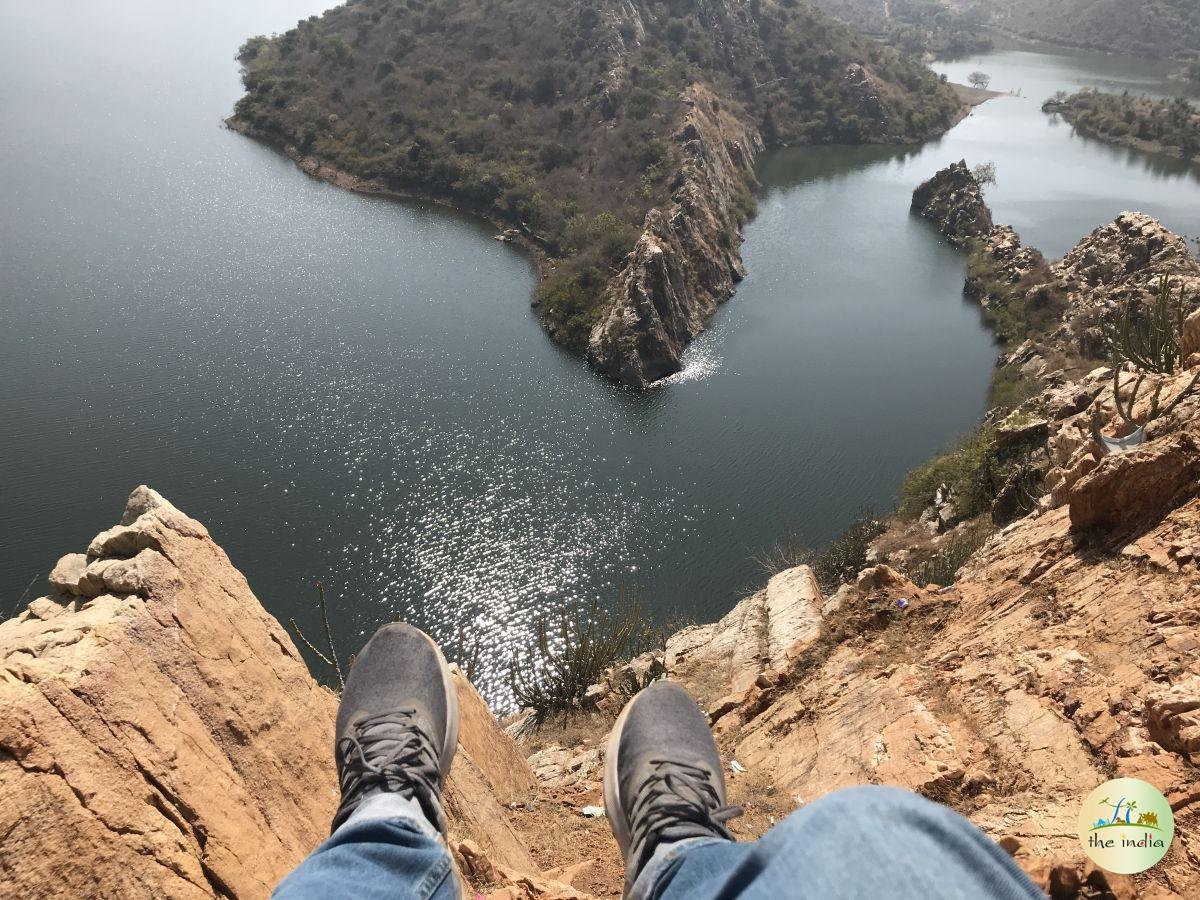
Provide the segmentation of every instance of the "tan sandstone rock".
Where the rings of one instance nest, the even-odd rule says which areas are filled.
[[[684,683],[705,709],[715,704],[727,711],[731,706],[719,699],[741,694],[750,689],[764,672],[784,665],[820,635],[824,600],[815,576],[810,567],[800,566],[775,574],[766,588],[742,601],[718,623],[686,628],[672,635],[667,642],[665,665],[671,677]]]
[[[54,569],[53,584],[64,596],[38,598],[19,616],[0,626],[0,895],[147,898],[206,897],[261,898],[326,835],[338,798],[332,755],[336,696],[313,681],[287,633],[263,608],[205,528],[143,485],[131,495],[121,524],[97,537],[84,554],[68,554]],[[537,785],[527,762],[469,682],[455,672],[461,719],[459,745],[445,794],[452,838],[470,841],[511,873],[539,869],[506,817],[505,805],[532,797]]]
[[[1181,358],[1186,361],[1196,354],[1200,352],[1200,309],[1189,316],[1185,322],[1180,344],[1181,352]]]
[[[261,897],[325,835],[338,796],[330,760],[335,697],[312,680],[287,633],[261,607],[244,580],[203,527],[164,502],[93,543],[94,555],[117,554],[104,574],[105,594],[88,598],[47,619],[47,599],[0,626],[0,814],[2,892],[10,896],[43,896],[50,885],[58,895],[141,897]],[[81,580],[77,555],[56,588],[78,588]],[[156,496],[139,488],[141,500]]]
[[[1165,511],[1177,497],[1190,491],[1195,492],[1200,474],[1200,450],[1193,435],[1185,433],[1160,442],[1152,442],[1127,453],[1108,456],[1092,471],[1072,486],[1069,497],[1070,519],[1073,527],[1082,530],[1097,527],[1124,527]]]

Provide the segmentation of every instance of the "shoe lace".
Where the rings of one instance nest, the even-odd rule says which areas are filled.
[[[653,770],[639,788],[630,815],[632,857],[642,866],[659,843],[700,836],[719,836],[729,840],[734,838],[723,823],[742,814],[744,810],[738,806],[723,805],[708,770],[671,760],[651,759],[649,763]]]
[[[445,832],[445,819],[440,797],[441,774],[434,741],[425,728],[416,720],[416,709],[402,708],[365,717],[354,723],[352,730],[338,740],[338,749],[342,763],[340,775],[342,803],[334,820],[335,830],[367,796],[382,792],[396,793],[407,799],[416,799],[429,819],[440,831]]]

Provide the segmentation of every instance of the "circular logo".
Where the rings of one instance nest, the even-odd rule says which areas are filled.
[[[1106,782],[1092,792],[1084,802],[1079,818],[1079,834],[1082,845],[1089,857],[1102,869],[1119,874],[1135,874],[1145,871],[1160,861],[1167,852],[1173,838],[1174,826],[1171,808],[1162,794],[1147,782],[1130,778],[1120,778]]]

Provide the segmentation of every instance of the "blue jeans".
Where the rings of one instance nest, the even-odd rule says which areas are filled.
[[[701,837],[659,847],[629,892],[630,900],[716,900],[720,898],[888,898],[892,900],[1033,900],[1044,897],[1007,854],[978,829],[956,813],[906,791],[881,787],[859,787],[832,793],[791,814],[756,842],[742,844]],[[331,898],[389,898],[450,900],[459,896],[448,852],[431,827],[417,814],[411,817],[373,818],[368,814],[352,818],[281,883],[273,896],[282,900],[324,900]]]

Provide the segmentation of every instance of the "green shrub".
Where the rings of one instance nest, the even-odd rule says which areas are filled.
[[[981,523],[957,530],[949,534],[938,549],[928,558],[909,569],[906,573],[915,584],[923,587],[933,584],[944,586],[951,584],[956,578],[958,572],[962,567],[987,541],[994,532],[991,526]]]
[[[961,440],[952,450],[935,458],[911,471],[906,477],[902,487],[898,512],[903,519],[917,520],[942,484],[953,490],[956,513],[963,518],[970,518],[987,510],[999,489],[995,481],[998,448],[994,433],[991,429],[983,428]]]
[[[1041,335],[1059,324],[1067,307],[1066,297],[1055,285],[1043,260],[1039,260],[1035,268],[1016,282],[1006,281],[998,263],[987,251],[984,242],[977,242],[968,257],[967,278],[969,292],[983,303],[981,314],[984,323],[1006,347],[1015,346],[1027,339]]]
[[[872,541],[884,532],[885,524],[869,512],[865,512],[825,548],[814,556],[811,564],[815,576],[824,591],[829,592],[835,591],[843,582],[851,580],[867,565],[867,554]]]
[[[867,554],[873,540],[884,532],[886,525],[869,511],[865,511],[822,550],[815,553],[801,543],[790,530],[769,547],[752,555],[752,559],[770,576],[801,565],[810,565],[823,591],[832,592],[844,582],[854,578],[867,564]]]
[[[535,646],[527,653],[514,653],[510,662],[510,687],[520,709],[532,709],[534,726],[539,726],[555,713],[565,715],[579,708],[587,688],[598,682],[606,669],[666,643],[664,630],[652,627],[645,616],[645,608],[640,592],[622,589],[613,611],[602,610],[596,600],[583,609],[562,608],[555,621],[544,617],[537,621]]]
[[[1040,391],[1041,387],[1039,382],[1024,375],[1019,366],[1002,366],[995,369],[989,386],[988,401],[989,409],[996,409],[1005,412],[1015,409]]]

